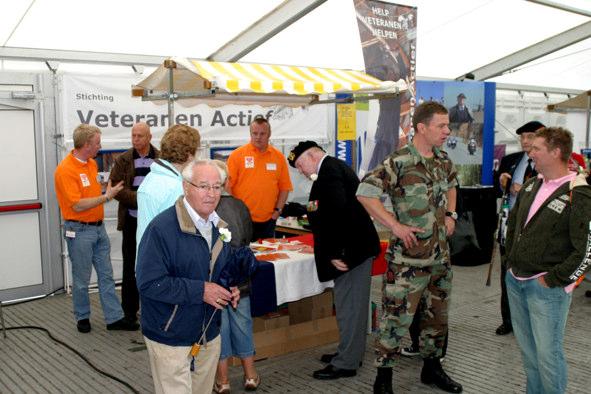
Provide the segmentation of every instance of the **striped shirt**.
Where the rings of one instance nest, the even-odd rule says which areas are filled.
[[[137,191],[140,185],[144,179],[150,171],[150,166],[153,162],[155,157],[155,152],[151,147],[148,155],[141,157],[135,148],[133,151],[134,175],[131,190]],[[137,209],[127,209],[130,216],[137,218]]]

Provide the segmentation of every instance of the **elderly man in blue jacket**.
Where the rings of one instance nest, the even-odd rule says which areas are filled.
[[[226,174],[209,160],[199,160],[189,164],[182,172],[184,196],[179,197],[175,204],[154,218],[143,235],[138,251],[137,280],[141,304],[141,325],[149,356],[156,393],[204,393],[212,390],[221,347],[220,333],[221,315],[216,311],[230,305],[236,307],[239,297],[239,291],[235,286],[251,274],[257,267],[257,263],[248,247],[236,250],[230,247],[231,234],[214,210],[219,201]]]

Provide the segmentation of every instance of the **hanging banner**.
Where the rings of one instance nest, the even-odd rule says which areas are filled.
[[[356,104],[337,104],[337,140],[342,141],[355,140],[356,134]]]
[[[397,98],[380,100],[378,105],[369,105],[369,111],[378,114],[369,114],[367,129],[360,140],[363,145],[360,171],[360,175],[380,164],[387,155],[398,148],[399,138],[405,138],[411,129],[411,118],[415,103],[416,57],[416,32],[417,8],[372,0],[354,0],[364,59],[366,73],[382,80],[396,81],[404,78],[410,89]]]
[[[135,122],[147,122],[151,128],[153,139],[157,146],[161,137],[168,127],[167,101],[143,101],[139,98],[131,97],[131,86],[143,77],[130,75],[90,75],[62,74],[61,79],[61,107],[63,131],[66,149],[71,149],[73,145],[72,136],[73,130],[82,122],[100,127],[102,134],[101,140],[103,149],[128,149],[131,145],[130,136],[131,128]],[[328,128],[328,107],[321,105],[299,108],[279,106],[265,107],[253,105],[228,105],[217,107],[210,107],[204,104],[191,105],[189,100],[176,103],[174,123],[189,125],[198,129],[202,139],[202,144],[211,146],[238,145],[242,142],[249,140],[249,124],[255,116],[261,115],[269,119],[272,129],[271,141],[287,140],[288,147],[300,140],[326,141]]]

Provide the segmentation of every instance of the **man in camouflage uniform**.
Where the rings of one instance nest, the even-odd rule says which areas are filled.
[[[386,254],[388,265],[383,284],[383,311],[376,343],[378,373],[374,385],[374,393],[392,393],[392,368],[400,352],[401,340],[407,332],[421,299],[425,302],[426,307],[421,316],[421,354],[424,364],[421,374],[421,381],[426,384],[433,384],[447,392],[458,393],[462,391],[462,386],[450,378],[443,370],[440,363],[441,352],[447,331],[448,307],[452,276],[447,238],[455,230],[456,185],[456,169],[445,152],[439,150],[450,133],[447,108],[435,102],[425,102],[417,107],[413,119],[415,134],[412,142],[387,157],[381,164],[366,175],[357,191],[358,198],[369,214],[391,230],[393,234]],[[390,196],[395,214],[387,212],[379,197],[385,193]]]

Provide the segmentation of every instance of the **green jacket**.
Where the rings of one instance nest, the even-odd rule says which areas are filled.
[[[543,181],[535,176],[524,184],[510,213],[508,221],[505,262],[517,277],[529,277],[546,271],[545,281],[549,287],[564,287],[576,280],[589,266],[585,257],[591,219],[591,187],[587,185],[570,188],[570,181],[563,184],[545,201],[527,224],[525,224],[532,203]]]

